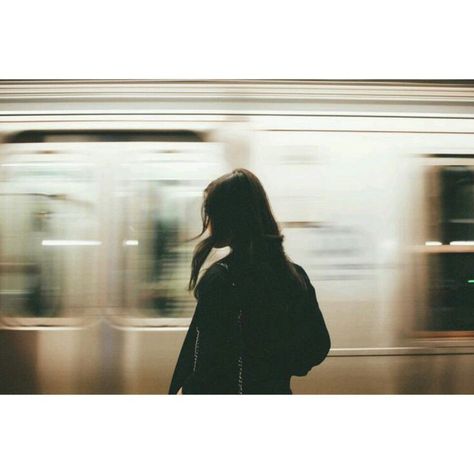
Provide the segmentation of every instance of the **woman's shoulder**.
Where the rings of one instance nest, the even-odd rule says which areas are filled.
[[[313,288],[312,282],[311,281],[307,273],[304,268],[300,265],[293,262],[291,262],[291,264],[296,271],[300,277],[300,281],[304,282],[303,286],[305,291],[306,292],[312,288]]]
[[[305,273],[305,272],[302,266],[294,262],[290,262],[293,267],[299,272],[301,273]]]
[[[305,270],[302,266],[294,262],[291,262],[291,264],[294,268],[305,280],[309,280],[309,278],[306,271]]]
[[[229,268],[226,260],[222,259],[209,266],[204,272],[197,285],[197,297],[199,298],[204,294],[210,292],[219,292],[230,286],[231,282],[229,276]]]

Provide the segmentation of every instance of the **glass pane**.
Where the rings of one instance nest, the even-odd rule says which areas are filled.
[[[0,163],[0,314],[4,316],[55,317],[59,316],[80,315],[86,307],[91,308],[98,306],[99,273],[97,267],[99,249],[102,243],[99,232],[97,209],[97,191],[94,165],[79,162],[77,157],[67,156],[67,162],[56,154],[54,160],[38,159],[37,155],[15,154],[14,158]]]
[[[136,317],[190,318],[196,303],[192,293],[187,288],[190,275],[192,252],[198,241],[185,242],[201,232],[201,207],[203,191],[209,182],[225,172],[212,144],[205,144],[207,152],[187,150],[171,155],[163,153],[140,154],[140,160],[121,165],[116,208],[121,210],[115,223],[118,235],[123,235],[117,255],[119,264],[113,275],[112,292],[115,306],[122,308],[125,316]],[[222,253],[215,252],[208,261],[208,265],[216,258]]]
[[[431,242],[433,251],[427,254],[428,275],[427,290],[427,302],[428,312],[427,329],[435,331],[459,331],[474,330],[474,167],[465,165],[436,166],[429,170],[428,177],[428,238]]]
[[[436,331],[465,330],[474,330],[474,253],[460,253],[454,254],[448,253],[429,255],[429,263],[430,277],[428,295],[428,301],[430,316],[427,329]]]
[[[442,242],[447,243],[454,241],[474,241],[474,172],[472,168],[467,166],[449,166],[442,169],[440,173],[441,203],[441,212]]]

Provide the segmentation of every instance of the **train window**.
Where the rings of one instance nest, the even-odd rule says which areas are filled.
[[[96,176],[94,164],[84,162],[83,157],[70,155],[66,157],[56,152],[51,155],[34,152],[26,148],[3,157],[0,163],[0,315],[4,318],[41,318],[45,325],[48,319],[63,316],[74,317],[83,316],[98,306],[99,275],[96,271],[101,243],[98,221]]]
[[[200,146],[168,145],[166,150],[138,154],[134,160],[123,163],[119,171],[120,175],[117,185],[118,192],[114,207],[122,212],[115,213],[114,232],[122,237],[117,240],[117,265],[112,274],[112,306],[121,308],[121,315],[127,317],[128,325],[136,318],[136,325],[142,325],[147,318],[150,324],[185,324],[192,315],[196,303],[192,293],[187,290],[192,253],[197,240],[187,241],[201,232],[200,210],[204,188],[211,180],[228,171],[220,158],[219,145],[206,143]],[[215,252],[208,262],[221,256],[222,252]]]
[[[428,214],[425,246],[427,278],[425,307],[426,311],[426,318],[423,324],[425,330],[442,335],[462,335],[474,331],[474,164],[474,160],[465,157],[443,156],[436,156],[437,161],[431,161],[435,165],[428,168],[427,181]]]

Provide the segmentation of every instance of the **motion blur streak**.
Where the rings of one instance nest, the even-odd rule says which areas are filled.
[[[85,241],[77,240],[43,240],[42,243],[43,246],[92,246],[101,245],[101,241],[91,241],[83,240]]]
[[[199,234],[202,192],[209,181],[237,167],[249,168],[262,180],[285,237],[286,254],[308,271],[332,337],[330,358],[306,377],[292,379],[293,393],[474,393],[474,83],[467,81],[356,82],[301,81],[1,81],[0,90],[0,392],[4,393],[165,393],[196,301],[187,290],[195,234]],[[214,251],[208,265],[228,253],[228,248]]]

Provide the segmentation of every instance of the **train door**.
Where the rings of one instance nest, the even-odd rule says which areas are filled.
[[[202,224],[200,219],[203,190],[210,181],[231,170],[224,160],[223,146],[214,142],[137,143],[111,148],[111,158],[115,163],[112,181],[110,229],[114,237],[111,247],[108,314],[108,322],[121,332],[123,337],[122,356],[123,391],[127,393],[166,393],[171,375],[183,338],[196,304],[194,297],[187,289],[193,248],[197,241],[191,239],[201,232]],[[209,264],[229,250],[221,249],[210,256]]]
[[[78,377],[80,370],[83,339],[81,329],[97,324],[101,309],[104,273],[100,271],[103,252],[103,241],[101,221],[101,176],[100,163],[86,150],[63,143],[15,143],[2,146],[0,161],[0,314],[2,329],[2,359],[7,363],[10,376],[5,382],[4,391],[15,390],[15,380],[35,380],[34,387],[28,387],[29,393],[42,392],[74,393],[79,390]],[[90,346],[85,365],[93,358],[94,347]]]
[[[56,136],[52,131],[48,138],[33,136],[30,143],[14,143],[2,147],[0,209],[2,220],[0,239],[0,288],[2,328],[9,328],[9,360],[18,359],[20,351],[29,349],[27,365],[37,381],[29,393],[116,393],[122,391],[158,391],[165,391],[170,369],[183,332],[162,332],[163,326],[187,328],[195,302],[187,290],[190,256],[195,242],[185,242],[200,232],[199,214],[203,189],[210,180],[229,170],[223,161],[222,146],[204,142],[192,134],[147,133],[145,137],[135,133],[85,133]],[[146,385],[149,371],[156,378]],[[156,367],[156,360],[162,360],[163,368]]]

